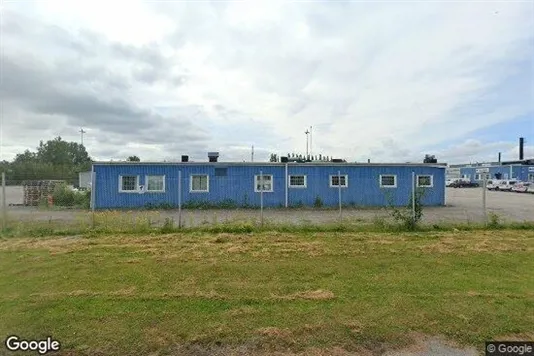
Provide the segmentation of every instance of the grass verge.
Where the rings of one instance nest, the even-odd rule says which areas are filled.
[[[21,238],[13,237],[0,239],[0,316],[0,335],[16,334],[29,338],[52,336],[62,342],[65,353],[87,355],[177,354],[175,350],[186,345],[204,348],[245,346],[251,350],[287,350],[304,352],[310,348],[341,348],[345,350],[374,350],[402,346],[410,342],[405,337],[414,332],[445,337],[460,343],[482,347],[483,341],[513,335],[534,335],[534,231],[502,229],[473,231],[367,232],[281,232],[218,233],[201,231],[164,234],[110,234]]]

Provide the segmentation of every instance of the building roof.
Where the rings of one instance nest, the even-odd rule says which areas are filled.
[[[343,162],[307,162],[303,163],[291,162],[286,163],[276,162],[190,162],[141,162],[119,161],[100,161],[98,162],[93,162],[93,165],[177,165],[181,166],[196,165],[225,166],[285,166],[286,164],[289,166],[332,166],[336,167],[343,166],[378,166],[421,167],[447,168],[445,163],[365,163]]]

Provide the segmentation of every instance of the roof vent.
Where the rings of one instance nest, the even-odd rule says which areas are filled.
[[[208,152],[209,163],[210,162],[216,162],[218,161],[219,153],[220,152]]]

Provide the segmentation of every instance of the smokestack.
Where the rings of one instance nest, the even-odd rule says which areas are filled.
[[[525,138],[521,137],[519,139],[519,160],[523,160],[524,158],[524,139]]]
[[[498,152],[498,163],[501,163],[501,152]]]
[[[368,159],[368,163],[370,163],[370,159]]]

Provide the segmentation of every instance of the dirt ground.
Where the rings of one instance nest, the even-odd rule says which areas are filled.
[[[424,207],[423,221],[427,223],[450,222],[466,223],[483,221],[482,196],[482,188],[447,188],[446,195],[446,207]],[[494,191],[487,191],[486,204],[488,213],[494,212],[504,221],[534,221],[534,194]],[[319,224],[339,221],[339,209],[315,209],[311,208],[297,209],[264,209],[264,220],[279,223],[308,224]],[[182,220],[185,226],[195,226],[227,221],[240,220],[260,220],[260,209],[238,209],[226,210],[218,209],[216,210],[182,210]],[[79,210],[53,209],[42,209],[30,207],[10,206],[8,210],[8,217],[12,220],[31,220],[76,221],[88,214]],[[378,216],[388,217],[388,211],[383,208],[343,208],[341,218],[356,221],[369,221]],[[22,191],[15,187],[8,187],[6,194],[7,203],[15,204],[22,200]],[[158,212],[158,220],[163,221],[167,218],[172,218],[178,222],[178,210],[167,210]],[[142,214],[139,211],[133,214]]]

